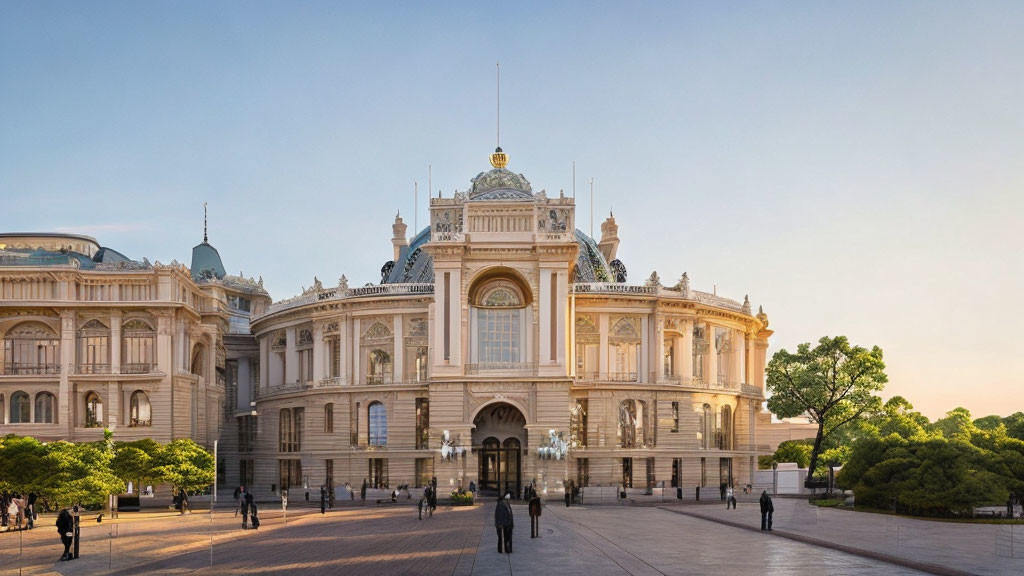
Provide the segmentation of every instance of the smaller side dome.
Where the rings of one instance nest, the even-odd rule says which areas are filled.
[[[521,174],[517,174],[505,168],[496,168],[486,172],[482,172],[472,179],[472,186],[469,193],[469,200],[533,200],[531,183]]]
[[[222,279],[226,276],[226,271],[218,252],[213,246],[206,242],[193,247],[191,264],[190,269],[193,280],[197,281],[214,278],[218,280]]]

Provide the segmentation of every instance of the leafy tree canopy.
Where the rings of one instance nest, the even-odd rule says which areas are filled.
[[[887,379],[881,349],[876,346],[871,349],[851,345],[845,336],[820,338],[815,348],[808,343],[800,344],[794,354],[784,349],[777,352],[766,367],[767,387],[771,394],[767,404],[769,409],[780,417],[794,417],[805,413],[819,426],[808,463],[811,470],[816,470],[823,445],[834,433],[872,411],[880,408],[881,400],[874,394],[883,388]]]
[[[153,462],[153,469],[162,480],[168,482],[177,489],[192,492],[201,490],[212,484],[214,479],[214,459],[210,453],[190,439],[182,439],[173,441],[162,447]]]

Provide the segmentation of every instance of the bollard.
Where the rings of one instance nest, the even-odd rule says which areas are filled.
[[[696,500],[699,501],[700,501],[700,486],[697,486],[695,490],[696,492]]]

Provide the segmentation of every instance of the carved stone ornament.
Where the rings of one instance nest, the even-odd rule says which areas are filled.
[[[763,311],[763,306],[759,306],[759,311],[756,317],[763,325],[763,329],[767,329],[769,325],[768,315]]]
[[[347,276],[343,274],[339,279],[338,284],[338,290],[347,290],[349,289]]]
[[[662,286],[661,281],[660,283],[660,278],[656,271],[653,271],[649,277],[645,282],[645,286],[654,287],[658,287]]]

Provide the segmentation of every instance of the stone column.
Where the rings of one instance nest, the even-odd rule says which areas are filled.
[[[329,358],[329,354],[325,354],[324,331],[324,326],[320,323],[314,323],[312,332],[313,336],[312,354],[313,356],[313,371],[312,378],[315,383],[323,379],[330,372],[326,370],[325,357]]]
[[[646,383],[650,381],[650,375],[651,339],[650,335],[651,327],[651,315],[646,314],[641,317],[641,349],[640,360],[638,368],[639,373],[638,382]]]
[[[746,343],[744,331],[736,330],[734,334],[736,344],[734,354],[734,364],[735,368],[733,376],[736,381],[741,384],[745,382],[745,367]]]
[[[285,385],[297,382],[298,378],[298,360],[296,350],[296,339],[297,337],[295,327],[288,327],[286,330],[285,370]]]
[[[122,332],[121,328],[122,322],[122,317],[120,312],[114,312],[110,318],[110,368],[111,374],[120,374],[121,368],[121,364]]]
[[[404,381],[404,316],[401,314],[395,314],[393,318],[393,382],[399,383]]]
[[[656,373],[655,382],[664,380],[665,375],[664,363],[665,345],[664,322],[664,317],[656,313],[654,316],[655,342],[654,364],[652,372]]]
[[[709,323],[705,323],[705,336],[706,348],[704,356],[704,380],[707,385],[717,385],[717,373],[718,369],[717,362],[717,353],[715,343],[715,339],[714,326]]]
[[[58,423],[66,429],[68,438],[72,437],[71,433],[74,426],[72,419],[72,402],[70,382],[70,374],[75,370],[75,314],[73,310],[62,310],[61,315],[60,368],[60,378],[58,400]],[[9,414],[10,410],[9,406],[5,410],[5,419]]]
[[[364,383],[360,370],[360,335],[360,319],[357,317],[352,317],[352,337],[351,341],[352,357],[352,385],[358,385]]]
[[[350,349],[353,341],[349,332],[349,318],[347,316],[340,318],[339,325],[339,375],[342,383],[348,383],[353,381],[349,378],[348,371]]]
[[[679,355],[681,358],[681,382],[687,382],[692,381],[693,375],[693,322],[688,319],[682,322],[681,350]]]
[[[681,383],[685,383],[690,374],[686,373],[686,368],[691,363],[685,361],[687,349],[685,345],[683,336],[678,335],[673,338],[673,365],[672,367],[674,376],[678,378]],[[681,321],[681,329],[685,329],[686,323]]]
[[[609,327],[608,325],[609,319],[606,313],[597,314],[599,326],[598,367],[598,380],[607,380],[608,370],[609,342]]]
[[[269,355],[269,340],[273,336],[269,333],[258,337],[259,347],[259,359],[260,365],[258,386],[261,391],[265,391],[268,386],[270,368]]]

